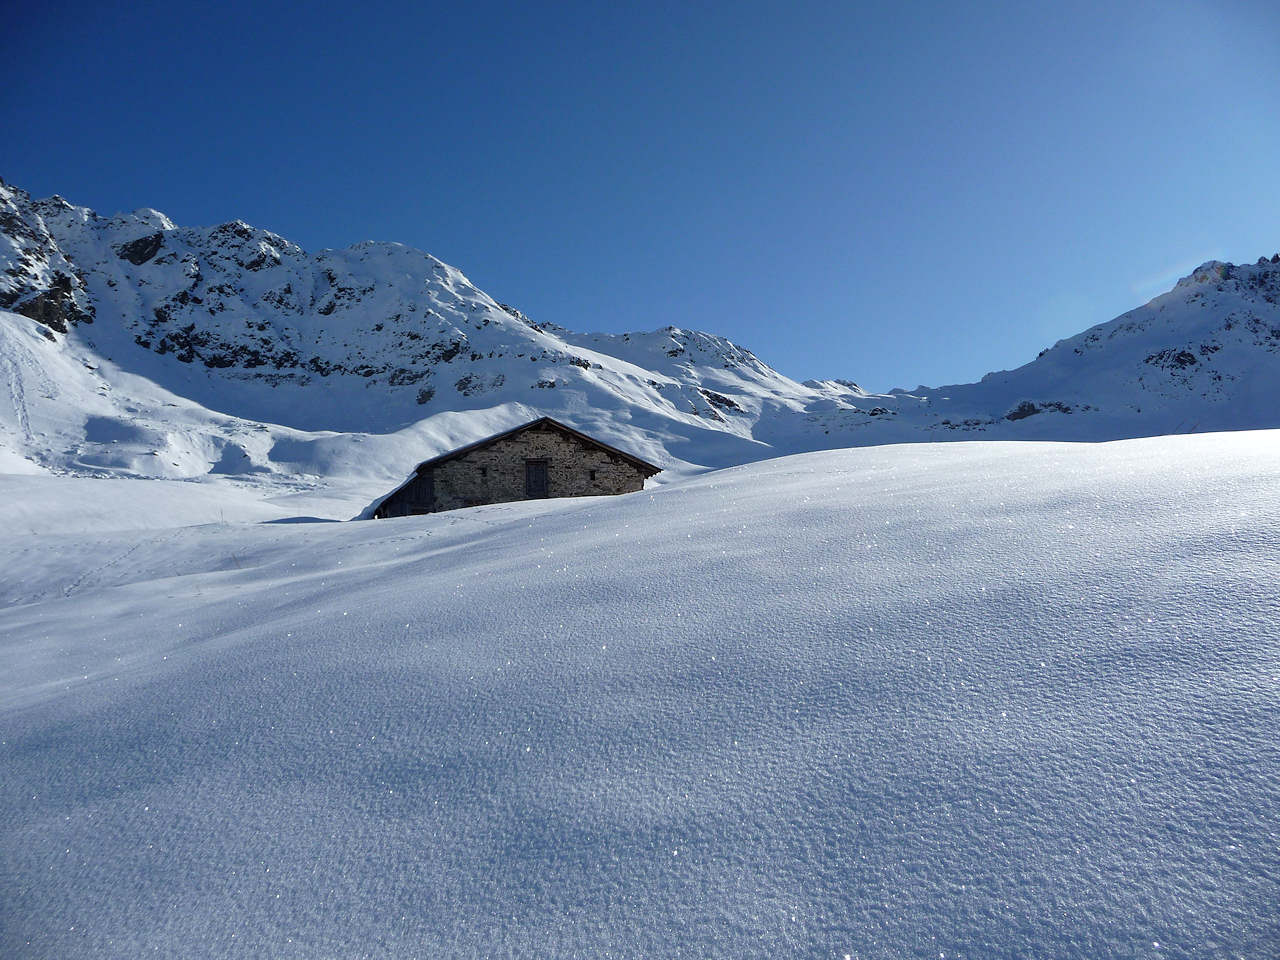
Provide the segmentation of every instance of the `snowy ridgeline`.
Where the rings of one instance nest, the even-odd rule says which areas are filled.
[[[417,462],[546,414],[665,468],[662,482],[698,471],[819,449],[938,440],[1103,440],[1164,434],[1280,427],[1280,263],[1204,264],[1167,293],[1128,313],[1056,344],[1019,369],[990,374],[977,383],[870,394],[848,380],[796,382],[726,338],[670,324],[716,324],[715,317],[685,317],[656,310],[652,332],[580,334],[526,315],[479,290],[457,268],[399,243],[370,243],[312,253],[271,232],[237,220],[211,227],[180,227],[155,210],[105,217],[56,197],[39,201],[0,181],[0,470],[166,478],[235,478],[284,495],[324,485],[359,508],[401,481]]]
[[[32,477],[0,478],[1,501],[25,500],[24,527],[11,512],[0,574],[0,955],[17,957],[252,956],[1270,957],[1280,953],[1280,753],[1280,432],[1256,432],[1081,445],[1024,443],[917,445],[808,454],[704,475],[631,497],[515,504],[369,524],[244,523],[290,512],[229,485],[208,505],[195,484]],[[148,487],[146,529],[120,530]]]

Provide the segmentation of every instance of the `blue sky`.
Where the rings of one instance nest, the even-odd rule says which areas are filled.
[[[535,317],[581,330],[653,329],[670,323],[725,334],[794,378],[847,376],[873,389],[958,382],[1031,360],[1042,347],[1146,301],[1204,259],[1250,260],[1280,250],[1280,5],[1257,0],[1095,2],[599,4],[178,4],[54,3],[10,10],[0,45],[10,75],[0,91],[0,175],[37,195],[60,194],[105,213],[153,205],[186,225],[245,219],[315,249],[379,238],[418,246],[461,268],[480,287]]]

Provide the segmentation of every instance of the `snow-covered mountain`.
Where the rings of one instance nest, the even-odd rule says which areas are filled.
[[[182,228],[154,209],[105,218],[55,196],[41,201],[0,182],[0,309],[0,364],[12,403],[0,404],[0,463],[13,470],[165,477],[228,476],[292,481],[345,478],[372,488],[403,473],[413,462],[539,414],[555,415],[679,472],[681,465],[721,466],[812,449],[934,439],[1105,439],[1198,430],[1280,426],[1280,262],[1205,264],[1161,298],[1056,345],[1018,370],[987,375],[980,383],[874,395],[847,380],[795,382],[725,338],[666,325],[646,334],[581,334],[533,320],[475,288],[458,270],[427,254],[395,243],[362,243],[345,250],[309,253],[274,233],[235,221],[208,228]]]

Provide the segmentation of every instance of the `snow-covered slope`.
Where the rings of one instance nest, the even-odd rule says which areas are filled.
[[[449,415],[464,411],[472,440],[492,422],[507,426],[548,411],[669,463],[696,439],[698,463],[742,462],[766,448],[750,439],[750,413],[717,391],[749,396],[754,413],[771,398],[795,406],[813,394],[722,338],[675,329],[612,338],[582,337],[533,321],[475,288],[459,271],[422,252],[391,243],[363,243],[346,250],[309,254],[278,236],[237,221],[206,229],[179,228],[154,210],[106,218],[60,199],[32,200],[16,188],[1,184],[0,306],[31,318],[55,347],[94,367],[106,362],[220,418],[349,438],[391,434],[431,419],[444,419],[419,433],[453,439]],[[35,462],[55,470],[85,470],[87,464],[67,455],[67,442],[11,434],[10,442]],[[395,472],[435,451],[429,444],[400,444]],[[288,459],[250,454],[251,470],[292,473]],[[201,465],[182,461],[176,468],[189,477],[230,466],[217,455]],[[133,449],[128,471],[167,476],[148,469],[148,450]],[[224,433],[215,423],[203,435],[203,447],[221,450]],[[23,328],[12,314],[0,314],[0,326]],[[140,414],[121,409],[120,418],[139,421]]]
[[[1110,322],[1100,324],[1060,342],[1020,369],[986,375],[980,383],[928,390],[928,399],[950,423],[938,423],[949,431],[1086,440],[1213,430],[1276,427],[1280,406],[1280,254],[1251,265],[1206,262],[1168,292]]]
[[[16,957],[679,956],[716,957],[1271,957],[1280,952],[1280,760],[1274,737],[1280,718],[1280,433],[1255,432],[1089,444],[925,444],[808,454],[708,474],[631,497],[513,504],[369,524],[233,524],[113,532],[137,507],[130,491],[153,486],[152,513],[185,523],[190,505],[158,494],[192,483],[0,478],[0,503],[46,482],[95,486],[114,521],[93,518],[67,496],[29,505],[33,534],[11,525],[0,568],[0,955]],[[83,529],[58,535],[67,510],[82,511]]]
[[[459,271],[426,254],[394,243],[362,243],[345,250],[308,253],[278,235],[235,221],[209,228],[181,228],[154,209],[106,218],[56,197],[39,201],[0,181],[0,309],[0,412],[0,464],[15,470],[154,477],[242,477],[258,484],[335,484],[365,503],[422,459],[539,415],[553,415],[669,469],[664,480],[698,466],[721,466],[814,449],[936,439],[1108,439],[1183,431],[1280,427],[1280,261],[1247,266],[1207,263],[1169,293],[1122,317],[1056,345],[1029,365],[970,384],[873,396],[848,380],[796,383],[724,338],[668,325],[649,333],[584,335],[532,320],[474,287]]]

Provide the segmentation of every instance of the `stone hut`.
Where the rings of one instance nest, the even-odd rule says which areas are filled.
[[[660,472],[660,468],[546,416],[419,464],[410,478],[371,507],[364,515],[375,519],[424,514],[484,504],[543,498],[622,494],[642,490],[645,479]]]

